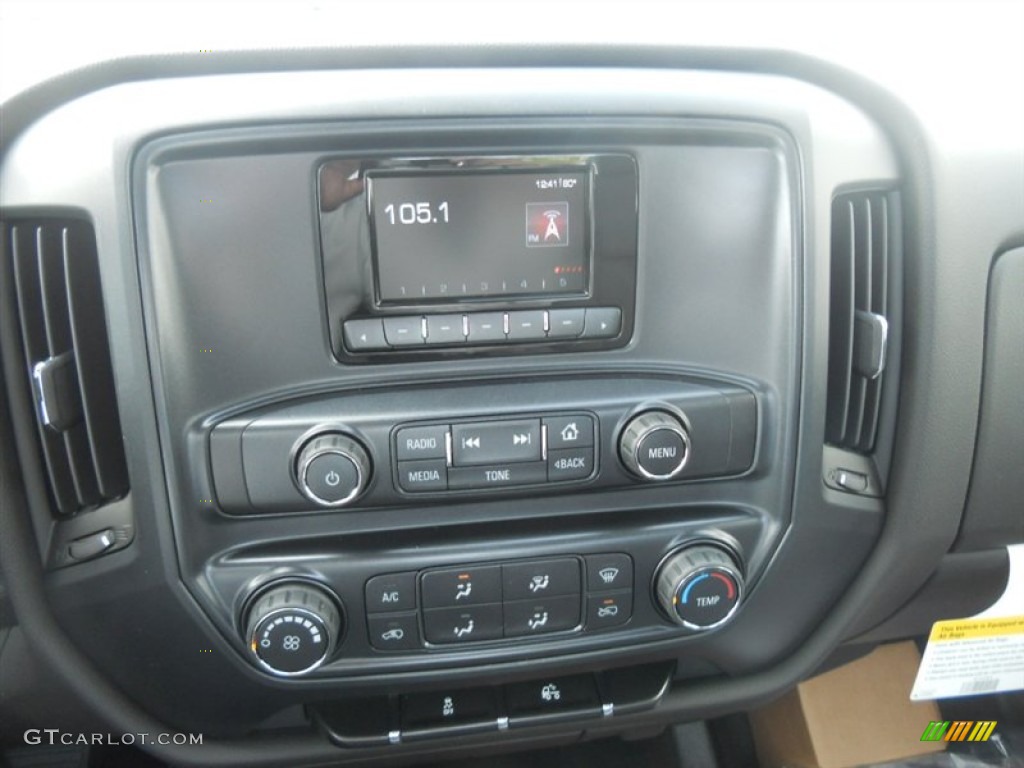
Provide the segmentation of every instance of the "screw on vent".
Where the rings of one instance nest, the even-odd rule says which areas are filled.
[[[628,470],[642,479],[653,481],[672,479],[681,472],[689,460],[691,449],[690,437],[683,423],[676,417],[664,411],[652,410],[637,415],[625,427],[620,438],[620,456]]]
[[[697,630],[709,629],[723,624],[732,617],[740,602],[743,584],[739,569],[733,558],[720,548],[708,545],[696,545],[681,550],[665,560],[659,570],[655,585],[656,599],[665,614],[675,623]]]
[[[343,628],[342,618],[333,600],[324,590],[303,582],[288,582],[273,587],[262,594],[249,611],[246,624],[246,638],[251,654],[258,665],[275,674],[285,676],[301,675],[318,667],[330,654]]]
[[[309,441],[301,450],[296,461],[296,473],[299,486],[305,496],[321,506],[340,507],[352,502],[361,494],[368,484],[372,468],[368,454],[360,443],[347,435],[334,433],[319,436]]]

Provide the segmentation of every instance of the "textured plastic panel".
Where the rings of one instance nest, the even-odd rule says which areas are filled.
[[[1003,253],[996,259],[990,277],[981,409],[971,484],[960,532],[954,548],[960,552],[990,549],[1024,541],[1024,514],[1021,509],[1024,496],[1024,474],[1021,470],[1024,453],[1024,305],[1020,298],[1024,292],[1024,247]]]

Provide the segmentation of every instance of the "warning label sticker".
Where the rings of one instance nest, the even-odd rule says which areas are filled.
[[[911,700],[947,698],[1024,689],[1024,615],[1018,614],[1024,603],[1022,588],[1024,581],[1024,546],[1009,546],[1010,572],[1006,591],[997,603],[975,617],[938,621],[933,625],[911,694]]]

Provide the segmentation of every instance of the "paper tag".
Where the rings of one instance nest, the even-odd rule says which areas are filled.
[[[1024,545],[1009,546],[1010,571],[1007,589],[997,603],[974,617],[940,621],[933,625],[910,698],[914,700],[946,698],[1024,689],[1024,621],[1022,591],[1024,587]]]

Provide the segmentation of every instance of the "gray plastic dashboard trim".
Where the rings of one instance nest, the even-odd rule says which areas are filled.
[[[625,66],[750,68],[788,73],[822,83],[878,111],[901,152],[913,190],[912,198],[914,253],[931,252],[933,234],[929,200],[930,172],[915,120],[900,103],[865,80],[826,63],[796,55],[771,52],[676,51],[661,49],[597,49],[567,52],[535,50],[526,55],[521,50],[484,51],[357,52],[346,58],[341,51],[294,57],[307,66],[360,66],[387,61],[400,66],[412,66],[427,61],[459,64],[469,58],[500,66],[514,64],[580,64],[619,63]],[[891,515],[880,547],[835,612],[792,658],[764,673],[718,686],[696,685],[674,694],[658,716],[667,720],[698,712],[705,716],[768,694],[806,674],[841,637],[883,580],[900,570],[919,580],[921,562],[930,563],[930,553],[947,544],[948,525],[954,526],[960,511],[948,509],[955,504],[960,479],[954,472],[943,482],[943,469],[949,457],[927,471],[927,448],[909,471],[897,464],[891,496],[906,501],[923,492],[916,480],[922,472],[938,481],[926,486],[927,494],[937,505],[918,504],[930,514],[931,539],[918,540],[917,564],[903,552],[904,543],[916,529],[920,511]],[[178,73],[195,74],[204,71],[204,65],[188,64],[188,56],[119,62],[63,78],[6,105],[15,114],[8,124],[10,139],[45,110],[100,83]],[[42,597],[38,581],[11,595],[27,627],[37,635],[44,630],[56,633],[48,641],[39,638],[46,654],[71,677],[86,663],[62,635],[41,600],[34,606],[26,600],[31,596]],[[282,751],[251,743],[218,746],[201,754],[202,763],[245,761],[267,763],[290,753],[294,758],[324,759],[332,753],[302,740],[281,743]],[[29,178],[5,167],[0,194],[7,203],[28,206],[55,205],[54,190],[67,192],[70,185],[49,178],[49,186],[33,184]],[[86,698],[105,705],[108,712],[121,726],[154,728],[159,725],[137,711],[97,677],[84,676],[82,683],[96,683],[94,691],[85,691]],[[8,557],[9,551],[29,541],[32,533],[25,528],[4,528],[13,534],[4,538],[4,566],[8,573],[33,576],[25,555]],[[22,516],[21,490],[8,474],[10,454],[5,453],[3,522]],[[127,176],[116,171],[112,177],[99,173],[113,185],[102,195],[99,207],[115,211],[127,202]],[[914,405],[901,411],[901,441],[928,429],[927,419]],[[274,67],[275,55],[247,54],[228,58],[224,67]],[[131,249],[130,227],[126,225],[117,233],[102,233],[108,244]],[[110,152],[88,158],[88,151],[77,160],[102,166]],[[915,342],[916,355],[923,355],[931,338],[931,332]],[[169,748],[163,752],[174,760],[198,759]],[[78,195],[72,193],[64,204],[82,204]],[[119,151],[126,152],[131,145],[121,136]],[[974,430],[967,429],[964,438],[969,443]],[[27,149],[21,137],[14,148]],[[15,198],[7,194],[10,189],[20,192]],[[278,55],[277,66],[288,60]],[[925,277],[934,276],[924,265]],[[90,200],[83,207],[94,210]],[[104,276],[117,283],[116,276]]]

